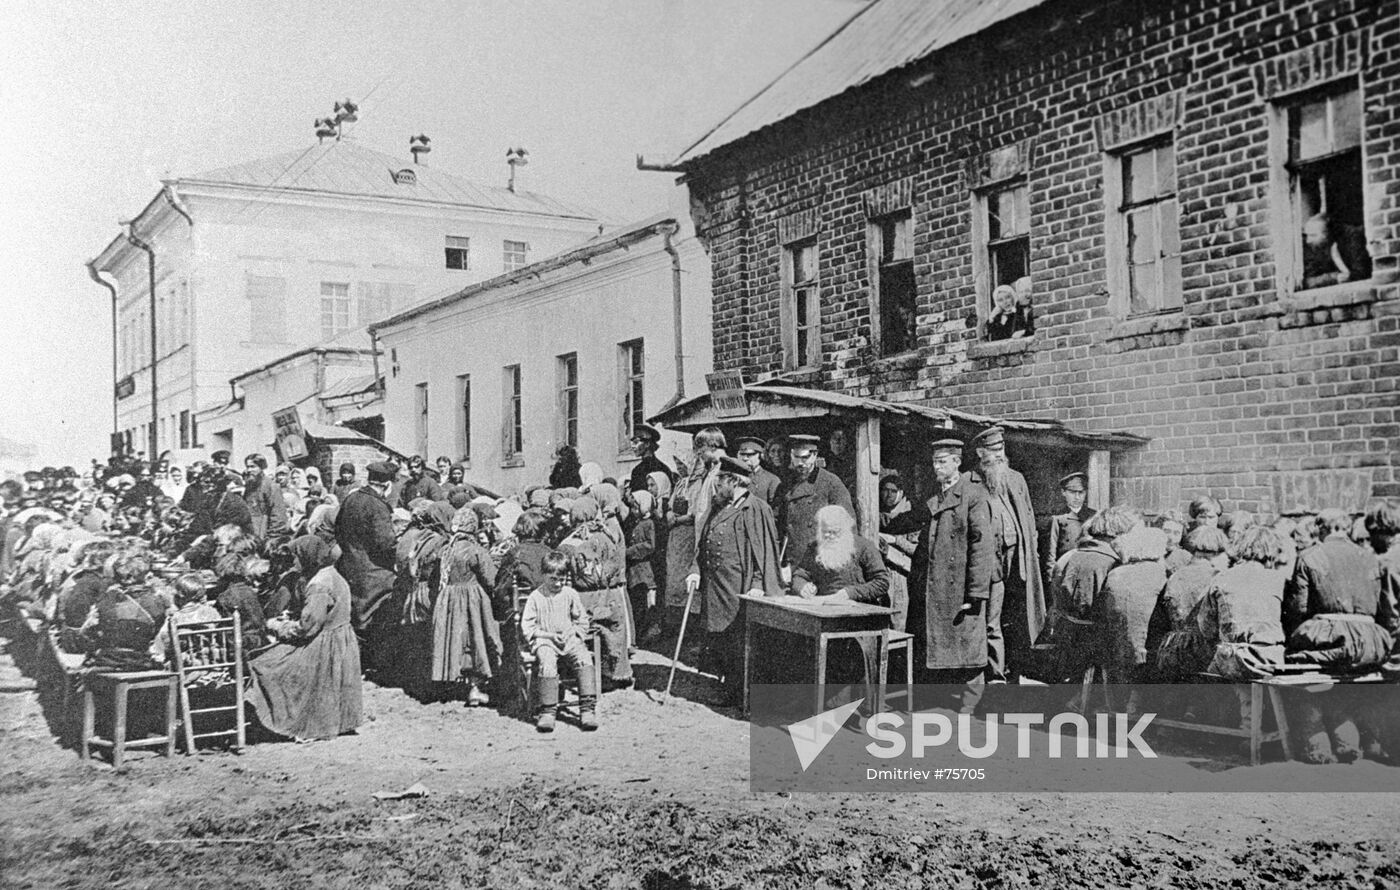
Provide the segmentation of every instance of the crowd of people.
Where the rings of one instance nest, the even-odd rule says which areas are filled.
[[[314,468],[275,467],[254,453],[235,471],[225,451],[187,467],[114,460],[87,473],[50,469],[2,484],[5,598],[51,623],[64,650],[84,654],[91,670],[138,669],[168,663],[168,626],[238,614],[248,650],[254,714],[272,732],[300,739],[329,738],[359,725],[362,674],[428,701],[452,700],[526,714],[542,732],[555,730],[562,668],[577,678],[580,728],[597,729],[597,696],[632,684],[635,649],[691,623],[702,670],[717,676],[728,704],[742,696],[743,595],[783,595],[890,607],[894,629],[910,632],[917,680],[949,690],[948,707],[973,713],[991,684],[1076,681],[1088,670],[1100,670],[1110,683],[1188,682],[1207,674],[1237,680],[1265,677],[1293,662],[1360,670],[1394,667],[1400,588],[1400,504],[1382,500],[1363,517],[1330,508],[1262,522],[1207,495],[1147,519],[1128,505],[1089,510],[1086,474],[1074,472],[1059,480],[1065,511],[1038,517],[1024,476],[1009,465],[1004,430],[991,426],[968,442],[948,437],[927,446],[935,492],[910,492],[898,471],[882,473],[878,537],[858,534],[852,495],[823,462],[821,438],[804,434],[730,441],[715,427],[695,434],[691,460],[671,467],[657,455],[660,431],[640,424],[632,443],[637,459],[621,481],[562,446],[546,482],[503,498],[471,485],[461,464],[422,457],[341,467],[329,487]],[[1309,760],[1383,756],[1383,740],[1350,714],[1313,707],[1301,716]],[[754,658],[769,679],[804,681],[790,648],[765,642]],[[839,678],[869,679],[873,654],[867,647],[833,666]]]

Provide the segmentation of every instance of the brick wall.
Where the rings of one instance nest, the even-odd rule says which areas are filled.
[[[1356,0],[1265,2],[1261,0],[1104,4],[1050,2],[955,47],[724,148],[694,165],[689,176],[696,225],[706,240],[713,266],[715,368],[741,368],[749,381],[780,370],[781,221],[803,211],[820,214],[822,365],[805,382],[889,400],[918,400],[1005,417],[1056,417],[1078,430],[1127,430],[1153,439],[1147,447],[1115,457],[1113,497],[1155,511],[1209,489],[1235,507],[1270,512],[1303,498],[1357,508],[1370,497],[1399,496],[1400,306],[1400,5]],[[1366,228],[1376,272],[1370,286],[1322,296],[1282,285],[1280,228],[1270,149],[1272,97],[1357,70],[1362,89]],[[1163,114],[1174,117],[1184,308],[1176,315],[1124,321],[1112,310],[1105,236],[1104,143],[1121,127],[1155,126]],[[989,154],[1009,146],[1025,152],[1031,206],[1030,263],[1035,286],[1037,335],[1026,350],[1009,352],[978,342],[972,234],[973,188]],[[919,348],[915,354],[881,358],[873,350],[863,194],[906,178],[912,181]]]

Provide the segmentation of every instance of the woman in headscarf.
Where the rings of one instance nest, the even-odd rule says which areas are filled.
[[[178,504],[182,501],[184,493],[188,486],[184,467],[180,464],[171,463],[168,468],[165,479],[161,485],[162,492]]]
[[[652,498],[652,513],[655,541],[652,557],[652,569],[656,593],[656,603],[649,613],[642,635],[643,640],[654,640],[663,635],[665,626],[664,593],[667,587],[667,574],[670,525],[669,511],[672,488],[671,480],[666,474],[658,471],[647,475],[647,490]]]
[[[468,706],[485,706],[490,701],[484,689],[500,669],[502,649],[499,629],[492,610],[490,592],[495,589],[496,566],[478,539],[479,518],[476,511],[469,506],[459,509],[451,519],[451,538],[441,554],[441,585],[433,611],[432,680],[440,684],[465,684]]]
[[[305,533],[309,535],[313,535],[332,543],[336,540],[335,527],[338,516],[338,504],[324,503],[314,509],[311,513],[306,524]]]
[[[427,701],[431,696],[430,687],[431,677],[427,662],[431,650],[432,614],[439,584],[439,560],[442,549],[448,540],[453,511],[444,503],[417,498],[410,503],[411,519],[396,546],[395,601],[401,604],[398,636],[395,680],[416,697]]]
[[[625,586],[625,552],[622,542],[614,538],[601,519],[597,502],[586,494],[574,503],[571,513],[573,530],[558,548],[569,557],[572,582],[600,635],[602,662],[605,686],[622,688],[632,685],[633,679],[628,650],[627,616],[628,608]]]
[[[323,539],[308,535],[295,539],[290,546],[302,574],[309,579],[299,620],[290,625],[279,625],[281,641],[249,662],[253,685],[249,699],[261,723],[274,732],[300,740],[332,738],[355,729],[362,721],[361,665],[358,643],[351,625],[350,589],[334,566],[334,548]]]
[[[151,660],[150,647],[166,620],[166,613],[173,605],[158,595],[147,582],[150,565],[144,555],[125,553],[114,558],[112,573],[115,583],[101,595],[81,630],[82,635],[91,641],[92,650],[85,664],[98,669],[110,671],[137,671],[154,669],[157,665]]]

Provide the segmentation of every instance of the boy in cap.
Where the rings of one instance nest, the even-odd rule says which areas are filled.
[[[659,445],[660,433],[655,427],[644,423],[636,425],[631,438],[631,448],[639,459],[629,474],[628,490],[635,492],[647,490],[647,477],[654,472],[663,472],[674,485],[675,479],[675,471],[656,456]]]
[[[1084,526],[1095,512],[1087,506],[1087,475],[1082,472],[1073,472],[1059,479],[1059,487],[1066,506],[1066,512],[1052,516],[1049,525],[1046,550],[1043,556],[1044,578],[1053,578],[1059,558],[1074,549],[1082,535]]]

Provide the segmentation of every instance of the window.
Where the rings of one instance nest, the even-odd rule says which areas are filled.
[[[460,411],[458,425],[458,449],[463,461],[470,462],[471,456],[471,380],[470,375],[461,375],[457,377],[458,385],[458,403]]]
[[[1108,156],[1109,174],[1105,194],[1112,210],[1109,235],[1110,286],[1118,314],[1128,316],[1149,314],[1177,309],[1182,305],[1181,257],[1174,143],[1169,140],[1138,145]]]
[[[1354,86],[1308,94],[1287,106],[1287,169],[1293,201],[1293,230],[1290,236],[1299,242],[1303,288],[1309,288],[1371,278],[1371,262],[1364,235],[1361,106],[1359,92]]]
[[[469,260],[469,254],[470,238],[461,236],[445,236],[445,264],[447,269],[466,270],[470,269]]]
[[[906,210],[872,220],[870,246],[876,259],[874,284],[879,322],[880,351],[887,356],[912,350],[916,344],[916,292],[913,266],[912,221],[910,212]]]
[[[645,361],[643,340],[639,339],[619,344],[619,366],[620,388],[622,397],[619,438],[619,451],[630,450],[630,442],[637,427],[645,422],[644,393]]]
[[[520,365],[512,365],[504,368],[503,438],[503,455],[506,461],[519,461],[523,452],[523,416],[522,393],[522,374]]]
[[[417,422],[416,427],[416,453],[423,456],[428,454],[429,413],[428,390],[428,382],[418,383],[415,390]]]
[[[331,340],[341,333],[350,329],[350,303],[348,283],[321,282],[321,331],[323,340]]]
[[[558,409],[558,430],[557,435],[559,443],[577,448],[579,444],[579,374],[577,353],[571,353],[557,357]]]
[[[521,268],[527,264],[526,254],[528,245],[522,241],[504,240],[503,245],[503,269],[508,272]]]
[[[285,328],[285,278],[248,274],[245,280],[245,292],[249,305],[250,320],[249,339],[251,343],[282,343],[286,341]]]
[[[179,412],[179,448],[184,449],[193,447],[191,437],[191,416],[189,410],[183,410]]]
[[[785,353],[785,365],[788,369],[814,367],[820,364],[819,284],[817,244],[814,238],[788,245],[785,249],[785,274],[787,290],[784,317],[787,321],[784,339]]]
[[[985,193],[985,207],[986,257],[990,286],[987,290],[987,309],[991,308],[990,295],[999,285],[1012,285],[1018,279],[1029,275],[1029,243],[1030,221],[1028,186],[1023,182]]]

